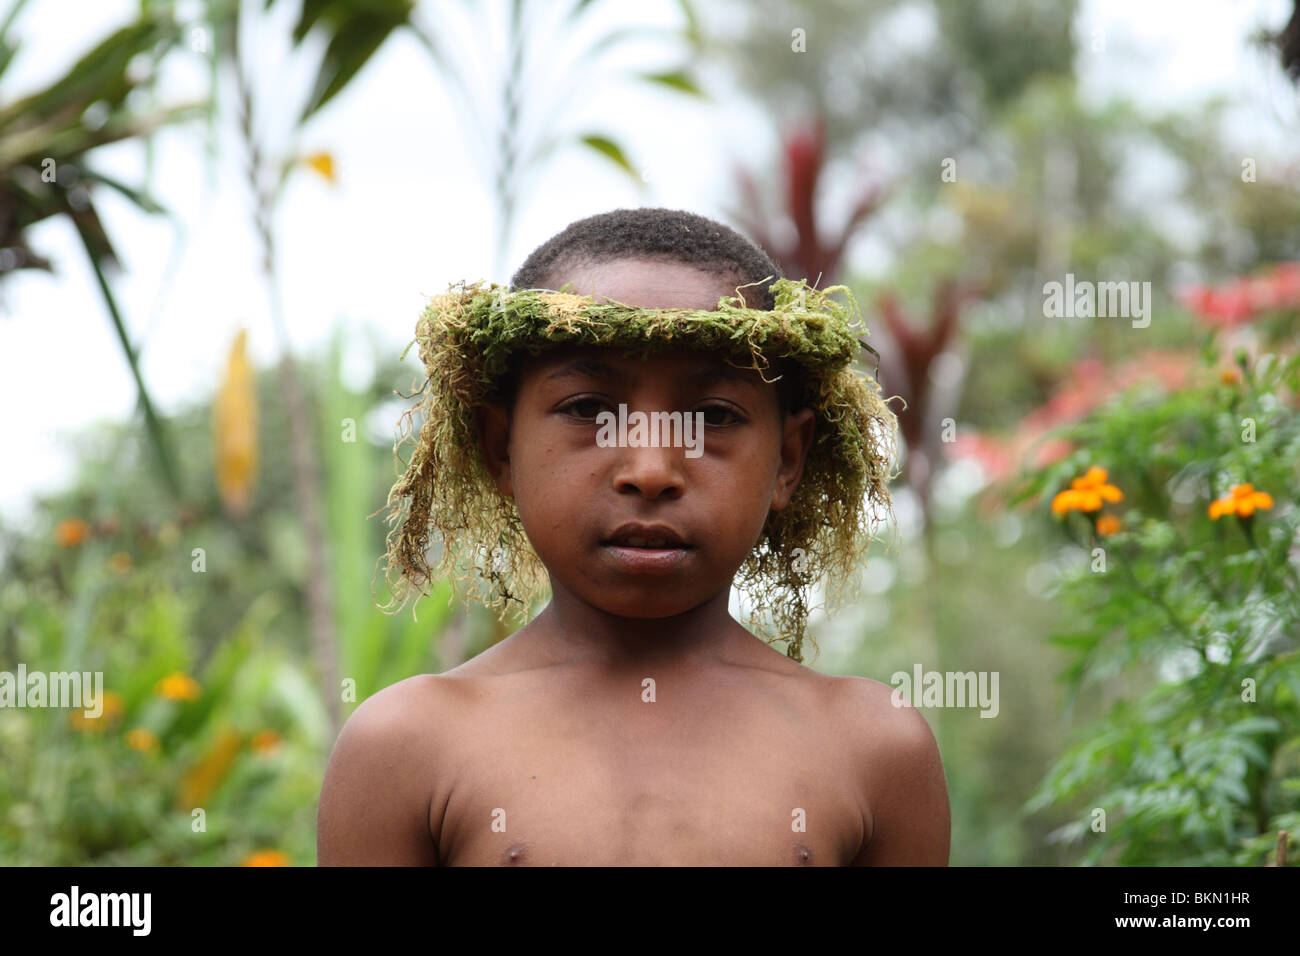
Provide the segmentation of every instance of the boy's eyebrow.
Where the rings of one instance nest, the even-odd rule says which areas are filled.
[[[566,377],[584,375],[608,380],[627,381],[635,381],[636,376],[596,359],[577,359],[548,374],[545,381]],[[728,380],[751,385],[755,384],[745,370],[726,364],[702,368],[681,377],[685,383],[698,386],[721,380]]]
[[[733,381],[743,384],[752,385],[757,385],[747,370],[724,364],[719,366],[714,366],[703,368],[684,377],[685,381],[694,385],[703,385],[722,380]]]
[[[617,379],[625,377],[622,373],[609,364],[593,359],[578,359],[565,365],[546,376],[545,381],[549,381],[554,379],[582,375],[606,379]]]

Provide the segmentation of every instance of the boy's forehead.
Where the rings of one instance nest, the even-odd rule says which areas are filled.
[[[723,278],[686,263],[636,258],[625,258],[584,264],[564,269],[549,277],[545,287],[557,289],[566,284],[570,284],[569,292],[592,296],[598,301],[616,301],[636,308],[655,309],[686,309],[711,311],[716,309],[720,298],[735,295],[735,283],[730,284]]]

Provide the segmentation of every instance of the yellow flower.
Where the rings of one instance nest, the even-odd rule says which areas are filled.
[[[240,865],[247,867],[280,867],[289,866],[290,862],[287,854],[276,850],[259,850],[246,857]]]
[[[214,459],[217,483],[222,501],[232,514],[240,517],[248,511],[257,472],[257,445],[258,417],[253,369],[246,355],[247,331],[242,329],[237,335],[229,354],[225,376],[213,404]]]
[[[85,521],[79,518],[69,518],[59,522],[55,529],[54,534],[56,542],[63,547],[72,547],[81,543],[89,538],[92,530],[90,525]]]
[[[254,735],[250,742],[250,746],[253,750],[263,754],[269,754],[274,752],[279,746],[281,742],[281,737],[275,732],[271,730],[263,730]]]
[[[111,570],[115,573],[121,575],[128,573],[134,564],[130,554],[125,552],[115,552],[109,559],[108,563]]]
[[[1097,518],[1096,523],[1096,530],[1099,535],[1104,536],[1112,535],[1118,532],[1121,527],[1121,522],[1119,518],[1113,515],[1102,515]]]
[[[1267,493],[1255,491],[1253,484],[1246,483],[1232,486],[1230,494],[1211,503],[1208,509],[1209,518],[1216,520],[1223,515],[1235,514],[1243,518],[1251,517],[1257,509],[1267,509],[1273,507],[1273,499]]]
[[[1241,380],[1241,375],[1238,369],[1234,367],[1225,367],[1220,374],[1220,379],[1223,384],[1228,385],[1233,385],[1238,384]]]
[[[317,152],[303,158],[302,162],[309,166],[326,179],[332,184],[337,184],[334,162],[331,152]]]
[[[1123,494],[1116,486],[1107,483],[1108,471],[1092,465],[1085,474],[1072,480],[1070,489],[1063,490],[1054,497],[1051,507],[1054,513],[1062,515],[1071,510],[1076,510],[1087,513],[1100,511],[1103,501],[1117,502],[1123,499]]]
[[[101,705],[101,712],[98,717],[86,715],[82,709],[72,711],[68,716],[69,723],[74,730],[88,730],[101,731],[124,712],[124,704],[120,695],[112,691],[104,691]]]
[[[159,681],[155,686],[155,691],[166,699],[193,701],[201,695],[201,687],[194,679],[180,672],[174,672]]]
[[[159,738],[151,732],[142,728],[135,728],[126,734],[126,742],[132,749],[142,752],[149,753],[156,752],[160,746]]]

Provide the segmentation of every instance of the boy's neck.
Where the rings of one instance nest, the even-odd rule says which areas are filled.
[[[518,634],[544,649],[556,663],[573,663],[613,672],[630,668],[690,666],[694,662],[718,662],[736,658],[739,646],[757,640],[731,617],[728,610],[729,588],[684,614],[661,618],[631,618],[612,615],[581,601],[565,590],[557,588],[550,603]]]

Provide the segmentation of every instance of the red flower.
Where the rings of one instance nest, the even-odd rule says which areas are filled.
[[[1267,271],[1257,275],[1236,277],[1217,287],[1198,284],[1187,287],[1178,295],[1184,305],[1208,323],[1224,327],[1236,326],[1263,312],[1300,306],[1300,262],[1280,263]]]

